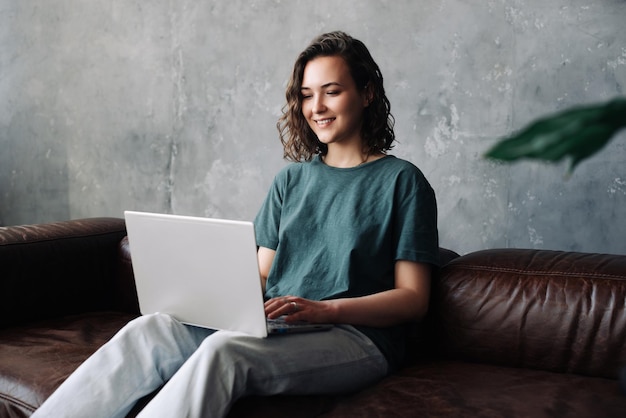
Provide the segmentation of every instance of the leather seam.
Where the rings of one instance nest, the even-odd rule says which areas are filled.
[[[469,265],[455,264],[453,269],[457,270],[461,268],[478,271],[477,270],[513,273],[527,276],[532,275],[557,276],[576,277],[582,277],[608,279],[617,279],[626,280],[626,276],[622,275],[585,272],[571,272],[559,271],[537,270],[526,270],[510,268],[489,266]]]
[[[36,407],[16,398],[12,396],[2,393],[0,393],[0,399],[6,400],[7,401],[11,404],[28,409],[29,410],[34,412],[37,408]]]

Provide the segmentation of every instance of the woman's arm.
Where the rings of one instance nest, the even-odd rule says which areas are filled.
[[[293,296],[289,296],[272,299],[265,303],[267,317],[273,318],[283,315],[288,315],[287,321],[305,320],[316,323],[343,323],[376,327],[385,327],[421,318],[427,312],[430,290],[430,282],[431,268],[429,264],[400,260],[395,263],[395,288],[390,290],[362,297],[337,299],[324,301],[313,301]]]
[[[269,274],[270,269],[274,259],[275,251],[265,247],[259,247],[257,254],[260,274],[261,282],[263,293],[265,293],[266,287],[267,278]]]

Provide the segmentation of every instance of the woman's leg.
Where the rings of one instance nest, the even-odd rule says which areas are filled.
[[[162,386],[194,352],[205,338],[214,331],[186,326],[166,315],[155,314],[140,317],[128,324],[78,368],[44,403],[32,417],[68,418],[99,417],[124,417],[138,399]]]
[[[292,334],[261,339],[232,332],[220,331],[207,338],[196,351],[140,414],[140,418],[149,418],[169,416],[190,417],[224,417],[234,402],[244,395],[338,393],[356,390],[371,384],[384,376],[388,368],[385,358],[370,340],[351,326],[336,326],[331,331],[305,334]]]

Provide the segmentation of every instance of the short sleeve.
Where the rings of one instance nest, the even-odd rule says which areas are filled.
[[[257,245],[271,249],[276,251],[279,241],[279,234],[280,220],[282,208],[283,185],[284,173],[280,172],[275,178],[261,207],[254,220],[255,232]]]
[[[437,222],[437,205],[434,191],[418,168],[411,172],[405,173],[400,179],[398,186],[394,226],[396,241],[396,260],[402,259],[411,261],[428,263],[435,265],[439,265],[439,248]]]

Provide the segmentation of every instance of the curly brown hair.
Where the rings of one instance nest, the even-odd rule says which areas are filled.
[[[363,141],[364,152],[368,154],[385,153],[392,148],[395,137],[393,128],[394,119],[390,112],[390,103],[386,96],[383,85],[383,78],[379,68],[365,45],[360,41],[341,31],[337,31],[320,35],[299,55],[294,65],[293,72],[286,90],[286,104],[283,108],[283,113],[277,124],[281,142],[284,148],[284,158],[293,161],[309,161],[317,154],[326,155],[328,149],[326,144],[321,143],[308,124],[302,112],[302,95],[301,91],[304,69],[309,61],[322,56],[341,56],[346,62],[358,89],[370,89],[372,100],[369,106],[365,108],[361,134]]]

